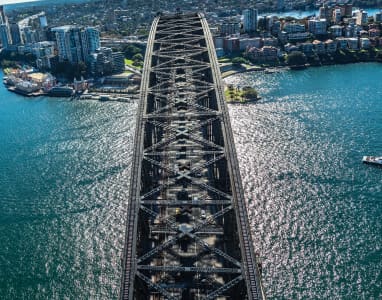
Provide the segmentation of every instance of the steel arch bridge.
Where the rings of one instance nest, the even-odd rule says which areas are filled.
[[[123,257],[123,271],[120,298],[128,300],[140,299],[266,299],[262,287],[259,268],[253,247],[239,170],[227,108],[225,103],[222,82],[211,35],[204,15],[193,13],[159,16],[153,21],[146,52],[141,85],[141,95],[136,128],[135,142]]]

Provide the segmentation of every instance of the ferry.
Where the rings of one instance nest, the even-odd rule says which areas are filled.
[[[382,166],[382,156],[378,157],[374,156],[363,156],[362,162],[368,164],[372,164]]]

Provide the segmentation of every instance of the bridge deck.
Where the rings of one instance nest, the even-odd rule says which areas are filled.
[[[228,113],[225,105],[220,74],[210,32],[204,17],[198,14],[180,14],[156,18],[153,23],[147,47],[141,89],[141,102],[139,106],[126,230],[126,237],[123,261],[123,274],[120,299],[264,299],[257,262],[254,254],[241,182]]]

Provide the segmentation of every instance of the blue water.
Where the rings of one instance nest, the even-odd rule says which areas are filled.
[[[281,12],[268,13],[270,12],[259,14],[262,16],[277,15],[275,16],[284,17],[289,16],[294,18],[301,19],[310,16],[314,16],[312,15],[318,16],[319,14],[319,10],[318,9],[314,10],[298,11],[297,10]],[[379,8],[364,8],[363,10],[367,12],[369,17],[370,16],[375,16],[376,13],[381,11],[381,9]],[[357,9],[355,8],[354,7],[353,12]]]
[[[132,141],[136,103],[83,102],[49,98],[25,98],[8,92],[1,83],[0,90],[0,294],[1,299],[117,299],[121,272],[120,260],[124,237],[124,222],[126,211]]]
[[[263,257],[264,280],[269,299],[382,299],[382,168],[361,164],[362,155],[382,155],[382,92],[381,88],[382,64],[355,64],[353,65],[312,68],[302,71],[285,71],[275,74],[254,73],[228,78],[227,82],[255,86],[263,98],[257,104],[229,106],[245,190],[249,203],[253,234],[256,248]]]
[[[382,169],[365,165],[360,162],[363,155],[382,154],[382,92],[380,83],[382,64],[357,64],[353,65],[316,68],[295,72],[287,71],[274,74],[254,73],[230,77],[228,81],[251,84],[259,90],[262,100],[254,105],[229,105],[246,196],[248,200],[255,246],[263,258],[264,281],[269,299],[380,299],[382,295]],[[120,264],[127,202],[132,141],[137,103],[94,102],[47,98],[26,98],[10,93],[0,84],[0,299],[117,299],[121,272]]]
[[[28,7],[39,6],[44,5],[48,6],[53,5],[60,5],[72,3],[83,3],[92,1],[90,0],[64,0],[66,1],[58,0],[8,0],[0,0],[0,5],[5,5],[5,10],[8,11],[15,9],[23,8]]]

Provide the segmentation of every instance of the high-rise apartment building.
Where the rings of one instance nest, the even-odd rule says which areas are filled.
[[[221,24],[220,30],[221,34],[221,35],[225,36],[228,35],[232,35],[240,33],[240,23],[234,22],[230,23],[225,23]]]
[[[5,49],[6,49],[11,45],[12,41],[11,42],[11,37],[8,24],[6,23],[2,23],[4,24],[0,24],[0,38],[2,43],[2,47]]]
[[[326,19],[322,19],[316,20],[318,19],[313,19],[308,21],[308,31],[316,35],[322,35],[327,33],[327,24]]]
[[[68,61],[71,63],[87,62],[89,60],[90,54],[100,47],[99,31],[96,28],[90,27],[85,28],[76,26],[66,25],[68,26],[64,26],[52,28],[52,32],[54,32],[56,37],[57,46],[59,58],[59,61]]]
[[[382,12],[377,12],[375,15],[375,19],[374,17],[375,22],[379,22],[378,23],[382,22]]]
[[[4,8],[3,5],[0,5],[0,23],[2,24],[7,23],[7,19],[4,12]]]
[[[0,5],[0,38],[2,43],[2,47],[5,49],[6,49],[10,46],[12,42],[9,27],[8,20],[4,12],[4,9],[2,5]]]
[[[363,25],[367,24],[368,20],[368,13],[366,11],[360,10],[355,13],[356,19],[356,24],[359,25]]]
[[[90,54],[95,52],[99,47],[100,49],[100,34],[98,29],[94,27],[88,27],[82,30],[83,51],[85,60],[86,61],[90,60],[89,59]]]
[[[9,28],[12,41],[13,46],[14,45],[18,45],[22,44],[22,41],[20,29],[18,23],[11,23],[10,25],[9,23]]]
[[[253,32],[257,30],[257,25],[258,13],[257,9],[250,8],[252,9],[247,9],[243,10],[243,26],[244,32]]]

